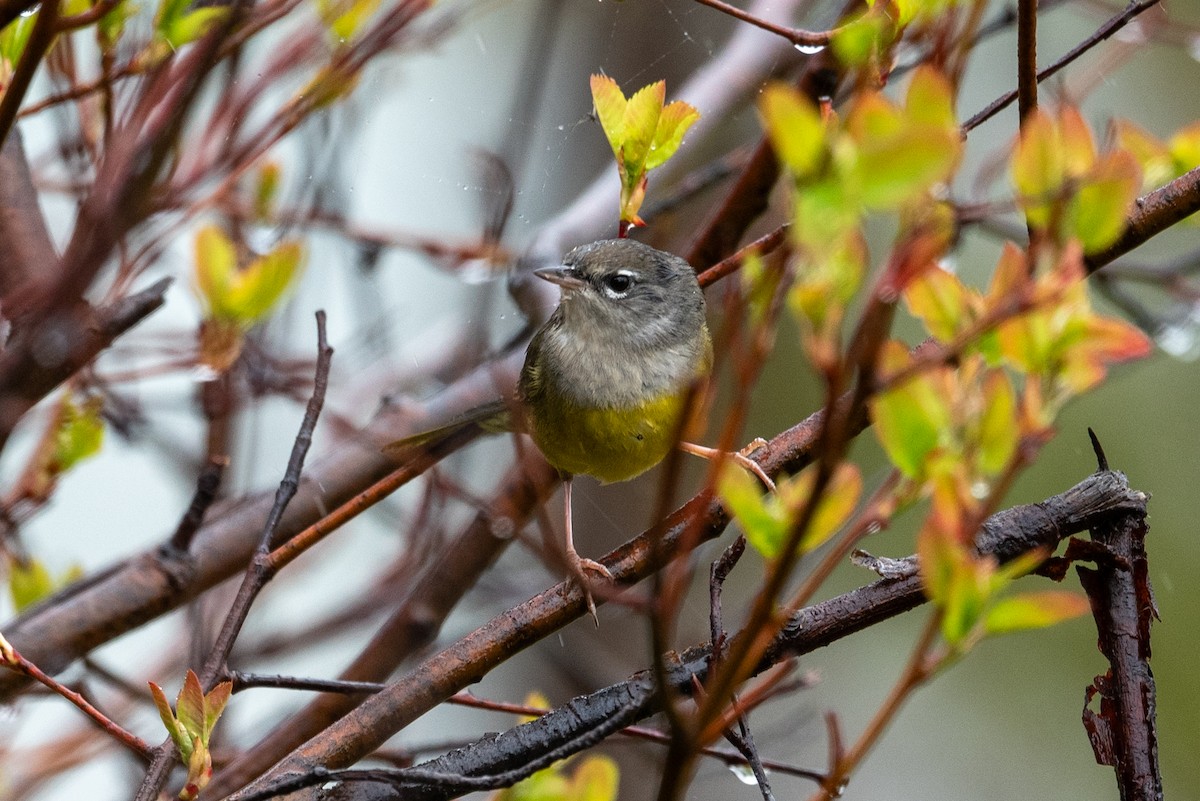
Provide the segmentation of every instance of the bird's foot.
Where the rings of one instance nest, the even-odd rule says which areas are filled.
[[[566,555],[568,567],[583,593],[589,613],[598,629],[599,625],[596,607],[591,587],[591,582],[588,576],[589,572],[597,575],[604,580],[613,581],[613,576],[610,570],[600,562],[580,556],[574,549],[570,549]]]

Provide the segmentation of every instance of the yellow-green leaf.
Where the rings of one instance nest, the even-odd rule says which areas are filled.
[[[1194,122],[1177,131],[1170,139],[1168,145],[1171,157],[1174,161],[1175,173],[1180,175],[1200,166],[1200,122]]]
[[[203,738],[205,733],[204,694],[197,675],[190,668],[186,674],[184,683],[176,700],[175,717],[184,728],[190,738]]]
[[[1050,204],[1061,190],[1065,177],[1065,159],[1058,128],[1050,117],[1039,108],[1027,118],[1022,127],[1011,165],[1012,180],[1031,224],[1042,227],[1049,223],[1050,216]]]
[[[195,280],[198,292],[205,303],[211,315],[217,317],[229,317],[230,313],[226,306],[229,290],[237,270],[237,255],[233,244],[219,228],[213,225],[204,226],[198,233],[195,244]]]
[[[988,634],[999,634],[1047,627],[1086,614],[1090,607],[1085,597],[1073,592],[1049,590],[1005,597],[996,601],[988,611],[985,620],[985,628]]]
[[[594,755],[583,759],[573,773],[570,782],[570,793],[562,801],[616,801],[619,785],[619,770],[616,762],[606,756]]]
[[[256,259],[237,275],[229,290],[225,305],[234,318],[244,323],[256,322],[268,313],[290,285],[301,263],[303,252],[301,245],[295,241],[281,244],[268,253]]]
[[[1015,453],[1018,442],[1019,422],[1017,416],[1016,395],[1006,373],[999,369],[988,372],[982,387],[983,412],[979,419],[978,438],[979,468],[987,474],[996,476],[1007,466]]]
[[[780,504],[764,498],[759,481],[740,467],[729,464],[722,473],[718,483],[718,491],[735,518],[739,521],[748,542],[768,560],[777,556],[781,547],[789,525],[788,516]]]
[[[193,739],[177,719],[163,690],[155,682],[148,682],[154,703],[164,725],[180,753],[186,761],[191,755]]]
[[[774,82],[764,89],[759,106],[772,147],[780,160],[797,180],[806,178],[819,168],[825,152],[825,129],[819,111],[809,99],[788,85]]]
[[[858,501],[862,488],[861,476],[856,466],[850,463],[843,462],[837,467],[814,512],[800,545],[802,551],[807,552],[820,546],[842,527],[853,511]],[[804,471],[797,477],[803,490],[804,503],[808,503],[812,490],[812,481],[815,477],[815,470],[811,468]],[[800,510],[785,497],[785,503],[789,503],[794,515]]]
[[[1133,156],[1124,151],[1115,151],[1105,155],[1092,172],[1079,186],[1070,208],[1069,229],[1080,241],[1086,253],[1099,252],[1113,244],[1123,232],[1141,183],[1141,172]]]
[[[653,141],[645,161],[645,170],[650,170],[662,165],[673,156],[680,146],[686,132],[700,117],[700,112],[687,103],[677,100],[667,105],[660,114]]]
[[[902,294],[909,312],[922,321],[927,331],[942,342],[950,342],[965,327],[971,313],[969,291],[956,276],[942,269],[929,269],[910,283]]]
[[[924,64],[915,71],[911,80],[906,98],[906,114],[912,122],[946,130],[957,135],[958,125],[954,108],[953,89],[948,80],[937,70]]]
[[[936,126],[914,125],[895,135],[869,138],[859,144],[856,167],[861,188],[863,202],[869,207],[881,209],[894,208],[929,190],[932,186],[949,178],[956,166],[961,148],[961,141],[957,133]]]
[[[926,461],[941,444],[952,424],[952,415],[948,399],[938,377],[944,368],[936,368],[919,374],[907,381],[876,396],[871,402],[870,409],[876,435],[894,465],[910,478],[920,479],[926,473]],[[889,343],[888,349],[903,348],[896,343]]]
[[[589,78],[594,107],[602,128],[616,157],[621,158],[621,145],[625,137],[625,113],[627,102],[615,80],[606,75],[594,74]]]
[[[45,565],[38,559],[29,559],[25,561],[10,560],[9,569],[9,590],[15,609],[19,613],[28,607],[48,596],[56,590],[56,583]]]
[[[103,444],[104,424],[102,415],[103,399],[97,396],[93,396],[86,399],[82,405],[78,405],[71,398],[64,400],[62,413],[58,429],[55,434],[55,448],[53,462],[57,473],[65,472],[80,461],[97,453]]]

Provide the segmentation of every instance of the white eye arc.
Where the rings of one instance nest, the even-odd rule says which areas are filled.
[[[612,274],[605,276],[602,280],[602,286],[605,293],[609,298],[618,299],[625,297],[635,282],[635,277],[634,273],[628,270],[620,270]]]

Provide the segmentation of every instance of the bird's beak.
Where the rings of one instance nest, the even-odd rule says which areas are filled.
[[[586,286],[586,281],[582,279],[574,268],[566,266],[558,266],[538,269],[533,272],[537,277],[557,285],[566,290],[577,290]]]

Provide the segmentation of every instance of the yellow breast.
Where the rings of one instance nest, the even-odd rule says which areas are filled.
[[[528,413],[530,432],[549,464],[566,473],[590,475],[606,483],[627,480],[644,472],[662,460],[673,445],[679,429],[679,419],[688,393],[685,387],[636,406],[585,409],[568,402],[560,396],[541,397]]]

